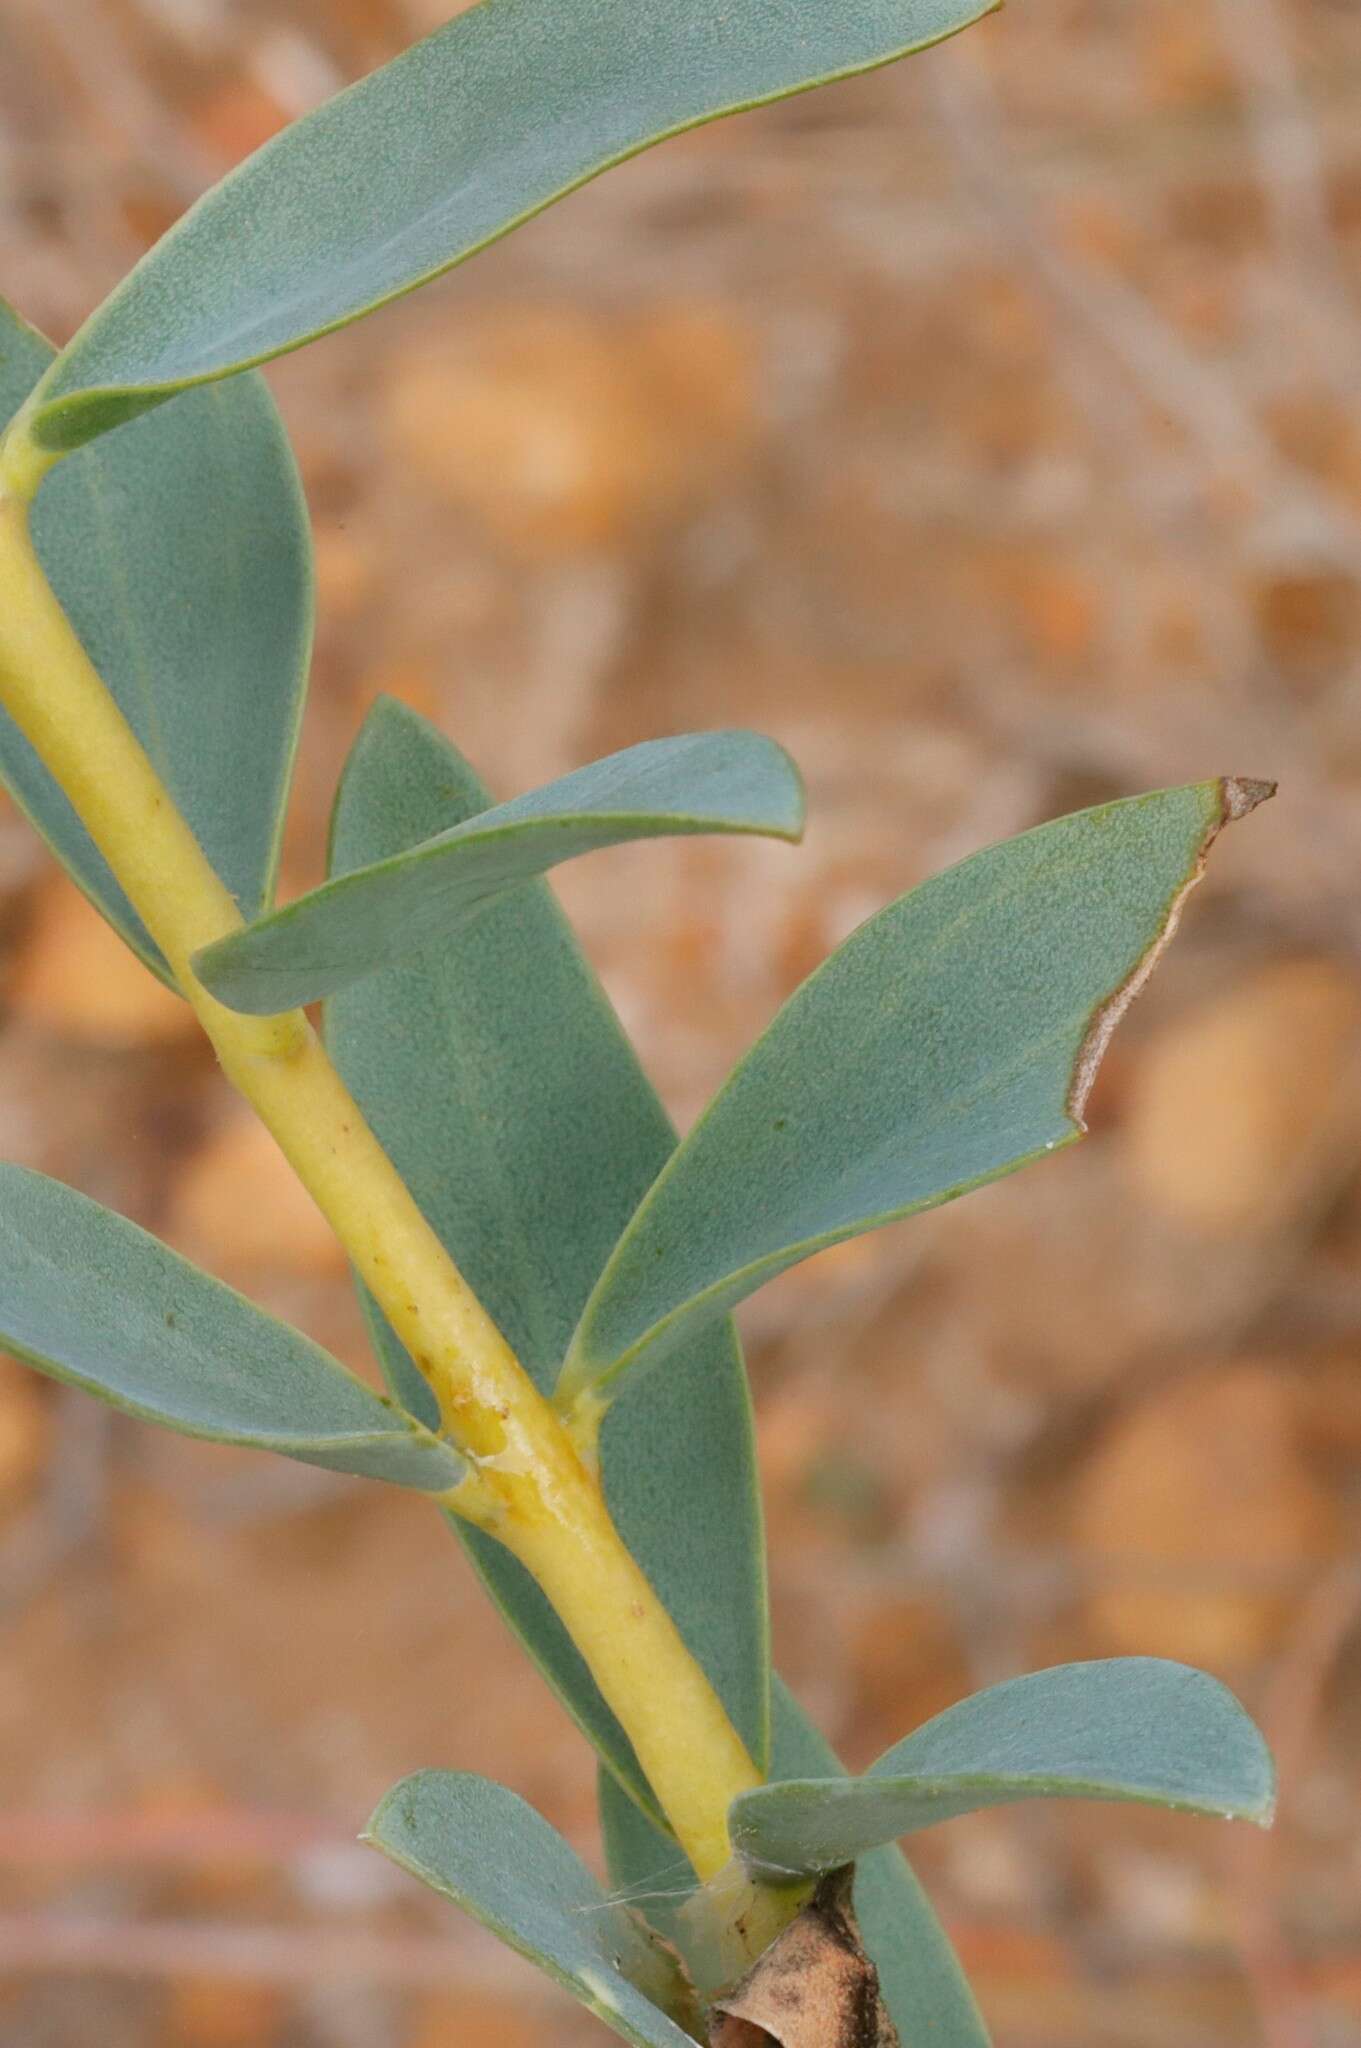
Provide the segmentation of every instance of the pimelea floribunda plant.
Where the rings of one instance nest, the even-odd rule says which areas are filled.
[[[445,737],[404,707],[380,701],[355,742],[336,798],[328,881],[281,909],[273,886],[311,640],[309,531],[285,432],[255,368],[433,278],[606,167],[687,126],[886,62],[965,27],[983,0],[485,0],[245,161],[154,248],[59,354],[7,308],[0,316],[0,769],[41,834],[128,945],[194,1008],[229,1078],[262,1117],[343,1242],[359,1278],[386,1393],[84,1194],[30,1171],[0,1164],[0,1341],[39,1368],[185,1433],[257,1447],[427,1494],[599,1757],[608,1895],[551,1826],[511,1792],[472,1775],[432,1770],[403,1781],[368,1824],[374,1845],[478,1916],[635,2044],[794,2048],[980,2048],[984,2023],[897,1839],[965,1810],[1041,1796],[1136,1800],[1264,1822],[1273,1804],[1270,1759],[1240,1706],[1211,1678],[1159,1660],[1123,1659],[1038,1672],[964,1700],[850,1778],[772,1673],[747,1381],[728,1312],[763,1282],[822,1247],[944,1201],[1074,1142],[1101,1050],[1161,950],[1216,835],[1267,791],[1227,778],[1102,805],[978,853],[873,916],[795,993],[680,1144],[544,881],[554,864],[632,838],[719,832],[799,838],[800,777],[777,744],[736,729],[657,738],[499,804]]]

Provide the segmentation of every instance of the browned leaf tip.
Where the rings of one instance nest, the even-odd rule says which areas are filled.
[[[849,1867],[825,1877],[807,1906],[735,1986],[715,2002],[710,2015],[710,2048],[899,2048],[899,2037],[882,1999],[877,1970],[864,1948],[851,1902],[853,1869]]]
[[[1275,781],[1240,777],[1224,777],[1222,783],[1222,795],[1224,822],[1235,822],[1249,814],[1261,804],[1276,795],[1277,785]]]
[[[1085,1108],[1101,1062],[1119,1023],[1147,982],[1177,930],[1186,898],[1203,877],[1208,853],[1224,827],[1242,819],[1276,794],[1276,782],[1234,776],[1219,778],[1219,811],[1205,832],[1183,882],[1167,906],[1158,934],[1125,980],[1099,1004],[1093,1014],[1074,1065],[1067,1100],[1068,1113],[1081,1131],[1086,1131]]]

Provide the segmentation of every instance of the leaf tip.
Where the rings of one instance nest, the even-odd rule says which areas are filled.
[[[1275,781],[1224,775],[1213,786],[1219,795],[1214,816],[1203,830],[1186,871],[1165,906],[1159,928],[1129,974],[1095,1007],[1074,1063],[1066,1108],[1079,1134],[1086,1132],[1085,1108],[1102,1061],[1117,1028],[1147,982],[1177,930],[1187,897],[1203,876],[1208,855],[1220,833],[1228,825],[1241,820],[1277,793]]]
[[[360,1842],[395,1860],[400,1860],[398,1837],[411,1834],[415,1827],[418,1807],[423,1795],[442,1774],[435,1770],[421,1769],[407,1774],[392,1785],[379,1801],[361,1830],[358,1838]]]
[[[782,759],[789,785],[789,821],[779,835],[790,844],[801,844],[806,831],[808,801],[806,780],[798,763],[789,751],[775,742]]]
[[[1240,1816],[1265,1831],[1272,1829],[1278,1816],[1279,1786],[1275,1761],[1266,1738],[1252,1721],[1253,1731],[1260,1746],[1260,1757],[1265,1776],[1264,1786],[1259,1796]]]
[[[1220,779],[1222,820],[1225,824],[1235,822],[1248,815],[1260,805],[1275,796],[1278,786],[1274,780],[1268,780],[1231,776]]]
[[[1232,1823],[1248,1823],[1264,1831],[1272,1830],[1277,1817],[1278,1803],[1274,1779],[1268,1789],[1255,1799],[1219,1806],[1205,1805],[1199,1810]]]

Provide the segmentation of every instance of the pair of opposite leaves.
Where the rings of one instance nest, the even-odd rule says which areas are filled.
[[[866,1947],[877,1958],[882,1995],[904,2048],[929,2040],[943,2048],[978,2048],[987,2041],[982,2022],[956,1979],[953,1961],[892,1843],[896,1837],[969,1811],[1040,1797],[1114,1799],[1267,1823],[1272,1811],[1275,1778],[1262,1739],[1232,1695],[1206,1675],[1154,1659],[1120,1659],[1044,1671],[998,1685],[948,1710],[890,1750],[861,1778],[849,1778],[786,1693],[778,1691],[774,1781],[734,1802],[733,1844],[754,1871],[783,1881],[855,1865],[855,1906]],[[397,1785],[375,1812],[366,1837],[391,1858],[480,1919],[638,2048],[682,2048],[690,2017],[659,1954],[626,1909],[635,1897],[671,1943],[686,1955],[685,1883],[678,1880],[674,1849],[618,1798],[605,1808],[614,1894],[608,1896],[550,1824],[507,1789],[464,1774],[426,1771]]]

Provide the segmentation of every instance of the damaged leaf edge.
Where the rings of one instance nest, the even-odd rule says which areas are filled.
[[[562,1366],[554,1396],[555,1406],[568,1413],[591,1397],[603,1413],[615,1396],[617,1381],[651,1353],[681,1319],[691,1320],[698,1331],[706,1308],[717,1301],[719,1314],[764,1282],[752,1275],[773,1278],[807,1256],[883,1227],[938,1208],[1049,1157],[1088,1135],[1084,1111],[1102,1060],[1121,1021],[1146,984],[1177,931],[1187,897],[1202,878],[1210,851],[1226,826],[1246,816],[1276,794],[1277,782],[1226,775],[1199,786],[1217,789],[1215,812],[1202,834],[1188,870],[1170,898],[1156,934],[1130,972],[1093,1009],[1074,1061],[1062,1112],[1071,1128],[1065,1133],[976,1176],[948,1186],[907,1208],[892,1208],[861,1219],[852,1226],[758,1258],[670,1310],[613,1357],[601,1359],[583,1348],[582,1337],[596,1294],[589,1299]],[[639,1214],[650,1202],[659,1182],[669,1176],[678,1155],[674,1153],[640,1205]],[[596,1287],[598,1293],[619,1251],[618,1245]],[[738,1064],[738,1072],[755,1050],[753,1046]],[[732,1081],[731,1074],[719,1090],[720,1096]]]
[[[1178,929],[1187,898],[1203,877],[1210,851],[1226,826],[1242,819],[1276,794],[1276,782],[1232,776],[1218,778],[1218,811],[1205,832],[1187,874],[1169,902],[1159,932],[1130,973],[1094,1010],[1076,1058],[1065,1107],[1078,1135],[1086,1135],[1085,1109],[1103,1059],[1120,1022],[1146,985]]]

